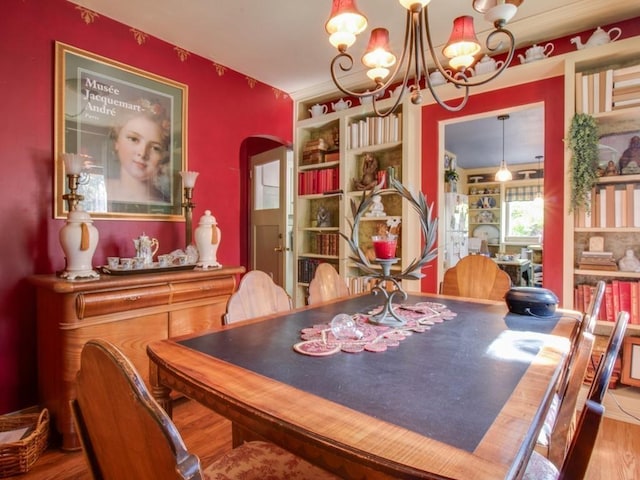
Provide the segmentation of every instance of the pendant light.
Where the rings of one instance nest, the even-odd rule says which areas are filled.
[[[505,130],[504,121],[510,118],[509,115],[501,115],[497,116],[498,120],[502,121],[502,159],[501,164],[499,169],[495,175],[495,181],[504,182],[512,180],[512,174],[506,165],[505,156]]]
[[[537,159],[538,163],[537,176],[538,174],[537,191],[534,200],[534,205],[541,206],[543,203],[543,197],[542,192],[541,179],[543,175],[543,172],[541,168],[541,160],[544,156],[539,155],[535,157]]]

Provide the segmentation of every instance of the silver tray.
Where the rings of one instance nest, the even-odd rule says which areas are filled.
[[[99,267],[100,273],[111,275],[130,275],[145,274],[169,272],[188,270],[194,270],[197,264],[173,265],[162,267],[156,261],[154,263],[143,268],[136,269],[132,268],[128,269],[118,268],[113,269],[106,265]]]

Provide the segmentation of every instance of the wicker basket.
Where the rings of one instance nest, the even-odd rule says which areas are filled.
[[[35,425],[34,430],[26,437],[18,441],[4,444],[0,444],[0,478],[6,477],[27,472],[46,448],[47,444],[49,429],[49,413],[47,409],[43,409],[40,413],[15,415],[6,415],[0,416],[0,431],[3,432]]]

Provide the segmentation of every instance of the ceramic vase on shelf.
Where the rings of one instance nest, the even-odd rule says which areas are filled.
[[[210,210],[206,210],[204,214],[200,219],[198,227],[195,230],[195,240],[198,251],[198,259],[197,266],[203,268],[217,267],[221,266],[218,262],[216,257],[218,248],[221,238],[221,233],[214,216],[212,216]]]
[[[77,209],[69,212],[67,218],[66,224],[62,227],[59,233],[59,240],[65,255],[66,263],[65,271],[60,276],[69,280],[80,278],[99,278],[99,274],[93,270],[92,263],[93,256],[98,245],[99,235],[97,228],[93,225],[93,221],[88,213],[77,207]]]

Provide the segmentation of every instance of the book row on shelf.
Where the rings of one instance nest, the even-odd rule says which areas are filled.
[[[310,283],[314,276],[317,267],[320,263],[324,263],[324,260],[310,258],[300,257],[298,260],[298,283]]]
[[[611,69],[593,73],[576,73],[576,113],[584,113],[595,114],[635,106],[640,106],[640,64],[623,68]]]
[[[606,284],[604,297],[597,320],[613,322],[620,311],[625,311],[630,314],[629,324],[640,325],[640,282],[631,280],[622,280],[614,279]],[[596,288],[595,286],[586,284],[581,284],[575,286],[574,293],[574,305],[577,310],[586,311]]]
[[[338,249],[339,237],[338,233],[317,233],[314,235],[315,239],[315,245],[314,252],[321,255],[338,256]]]
[[[368,117],[348,124],[347,149],[354,149],[389,143],[399,142],[402,137],[402,113],[397,113],[383,118],[379,117]]]
[[[575,226],[589,228],[620,227],[640,227],[640,191],[633,182],[625,184],[615,184],[599,185],[594,188],[590,196],[591,202],[591,213],[586,213],[583,209],[575,213]]]
[[[335,167],[333,168],[327,168],[298,172],[298,195],[305,195],[318,194],[333,191],[339,189],[339,169]]]

